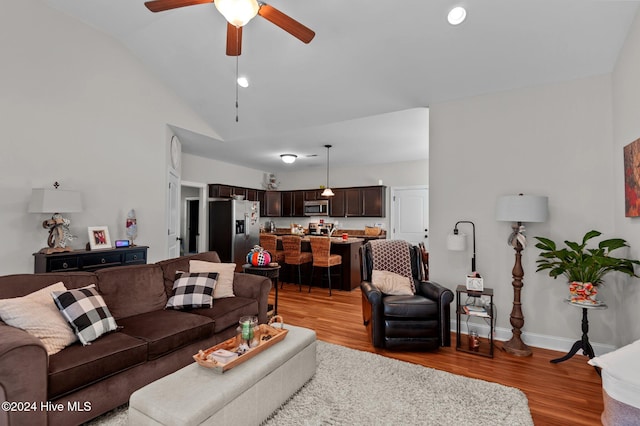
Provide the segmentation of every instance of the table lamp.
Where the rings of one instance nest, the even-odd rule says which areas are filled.
[[[53,214],[51,219],[45,220],[42,224],[43,228],[49,229],[49,236],[47,240],[48,247],[41,249],[40,253],[48,254],[73,250],[67,246],[67,242],[75,238],[69,231],[70,220],[62,217],[61,213],[82,212],[82,206],[80,192],[57,189],[61,186],[55,181],[53,189],[32,189],[31,197],[28,209],[29,213],[46,213]]]
[[[526,244],[523,222],[545,222],[548,215],[548,196],[535,196],[519,194],[498,197],[496,207],[496,220],[512,222],[512,232],[507,242],[515,249],[515,263],[512,271],[514,295],[513,306],[510,317],[512,328],[512,338],[503,344],[503,349],[507,352],[519,356],[528,356],[532,354],[531,349],[521,340],[521,329],[524,324],[524,318],[521,306],[521,290],[523,286],[522,279],[524,275],[521,260],[521,253]]]

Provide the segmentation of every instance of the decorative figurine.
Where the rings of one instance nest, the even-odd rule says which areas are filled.
[[[61,214],[57,213],[52,216],[52,218],[44,221],[42,225],[44,229],[49,229],[49,236],[47,242],[50,249],[44,249],[48,252],[46,253],[72,251],[71,247],[67,247],[67,242],[77,238],[76,236],[72,235],[69,229],[70,221],[69,219],[63,218]]]
[[[131,209],[127,214],[126,225],[126,233],[129,238],[131,242],[131,246],[134,246],[134,240],[137,236],[137,220],[135,214],[135,210]]]

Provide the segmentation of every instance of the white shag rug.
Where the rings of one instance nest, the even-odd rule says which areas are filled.
[[[449,425],[456,426],[466,424],[494,426],[533,426],[526,396],[521,390],[498,384],[465,377],[341,346],[318,341],[317,350],[317,372],[311,380],[265,422],[264,426],[361,425]],[[127,424],[126,407],[122,407],[91,421],[91,426],[114,426]]]

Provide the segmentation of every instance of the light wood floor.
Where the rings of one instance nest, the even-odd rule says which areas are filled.
[[[533,419],[536,425],[600,425],[600,415],[603,409],[601,379],[593,368],[586,363],[588,358],[580,354],[560,364],[552,364],[548,361],[565,354],[545,349],[534,348],[532,357],[515,357],[501,350],[501,342],[496,342],[493,359],[455,351],[455,333],[452,333],[452,347],[441,348],[438,352],[395,352],[373,348],[362,321],[361,306],[361,291],[357,289],[350,292],[334,290],[330,298],[327,289],[314,287],[309,295],[307,285],[299,292],[297,285],[284,283],[284,289],[279,290],[278,311],[285,323],[314,329],[320,340],[382,355],[469,377],[490,381],[521,389],[527,395]],[[271,290],[271,304],[275,292]]]

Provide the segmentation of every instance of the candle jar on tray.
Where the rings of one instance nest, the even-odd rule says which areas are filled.
[[[256,316],[244,316],[239,319],[239,324],[237,331],[236,341],[240,352],[244,352],[250,348],[256,347],[259,343],[260,335],[260,329],[258,324],[258,320]]]

